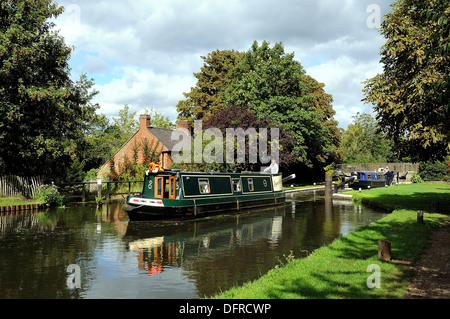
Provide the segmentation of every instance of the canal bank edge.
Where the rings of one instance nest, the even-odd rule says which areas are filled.
[[[432,234],[437,230],[450,223],[449,214],[427,213],[425,224],[421,224],[416,221],[417,212],[412,209],[397,210],[365,199],[364,204],[373,205],[393,213],[354,232],[314,251],[306,258],[297,259],[282,268],[274,269],[253,282],[249,282],[239,287],[235,287],[213,297],[219,299],[259,299],[263,298],[276,299],[294,299],[299,298],[312,299],[379,298],[393,298],[397,299],[408,298],[407,294],[413,278],[413,268],[427,248]],[[343,282],[339,288],[339,281],[332,278],[337,272],[336,270],[342,262],[340,256],[326,258],[327,253],[332,254],[337,251],[336,246],[344,246],[341,251],[354,252],[354,260],[346,260],[344,264],[362,264],[369,263],[378,264],[383,274],[383,278],[396,278],[392,288],[385,289],[377,294],[376,290],[367,288],[355,293],[361,283],[370,273],[364,274],[364,270],[360,269],[360,280],[355,284]],[[382,262],[377,257],[377,241],[383,239],[392,240],[395,249],[408,249],[414,252],[414,258],[401,256],[397,252],[393,258],[392,262]],[[389,227],[383,238],[372,239],[373,234],[368,238],[373,247],[367,247],[367,242],[358,249],[352,243],[345,248],[346,244],[358,239],[370,228],[377,230],[383,227]],[[302,284],[315,277],[323,279],[321,284]],[[356,274],[354,266],[341,271],[343,276],[350,274]],[[334,194],[336,198],[353,199],[351,194]],[[295,284],[305,286],[306,293],[302,295],[302,289]],[[373,250],[373,255],[364,256],[360,255]],[[413,229],[401,230],[408,225]],[[343,292],[334,292],[342,287]],[[315,295],[310,293],[315,290],[319,291]],[[402,220],[403,216],[407,216],[408,220]],[[401,218],[396,223],[395,218]],[[411,248],[411,244],[418,247]],[[334,283],[330,286],[326,284]]]
[[[49,207],[46,205],[48,204],[43,203],[39,204],[26,204],[14,205],[0,206],[0,213],[4,213],[21,211],[32,210],[38,210]]]

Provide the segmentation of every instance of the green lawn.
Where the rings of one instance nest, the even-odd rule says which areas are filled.
[[[425,213],[424,224],[417,224],[417,209],[429,210],[429,204],[434,200],[440,200],[442,205],[448,205],[450,193],[450,186],[445,184],[411,184],[407,185],[393,186],[386,189],[374,189],[362,192],[363,196],[371,200],[406,209],[397,210],[386,217],[359,229],[335,241],[329,245],[319,248],[306,258],[296,259],[289,263],[285,267],[271,270],[259,279],[231,289],[216,296],[213,298],[238,299],[333,299],[356,298],[402,298],[405,293],[412,274],[412,269],[410,263],[416,261],[425,248],[432,230],[450,221],[450,216],[436,213]],[[378,259],[378,240],[389,240],[392,245],[392,262],[383,262]],[[375,273],[367,271],[371,265],[377,265],[380,270],[380,288],[369,288],[367,284],[368,277]]]
[[[373,201],[395,209],[405,209],[431,211],[433,201],[439,202],[439,209],[444,212],[449,212],[450,208],[450,184],[444,183],[435,184],[427,183],[418,183],[416,184],[401,184],[397,186],[392,186],[385,188],[376,188],[368,190],[362,190],[360,196],[370,201]],[[344,192],[344,194],[350,194],[359,196],[359,191],[353,190],[355,191]]]
[[[31,200],[18,197],[16,198],[5,198],[1,197],[0,200],[0,206],[8,206],[19,205],[34,204],[38,204],[42,203],[41,201],[37,200]]]

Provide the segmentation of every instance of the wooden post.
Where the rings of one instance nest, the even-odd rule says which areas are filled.
[[[418,211],[417,212],[417,223],[423,224],[424,222],[423,218],[424,216],[423,212],[424,211],[420,210]]]
[[[388,241],[383,240],[379,240],[378,243],[378,258],[381,260],[389,262],[391,259],[391,243]]]
[[[98,193],[97,197],[100,199],[102,196],[102,181],[101,179],[97,179],[97,193]]]
[[[82,187],[82,202],[85,202],[86,198],[85,185],[83,182]]]
[[[325,174],[325,198],[331,198],[332,196],[332,175],[328,174]]]
[[[434,211],[438,211],[440,206],[440,202],[436,201],[432,201],[432,210]]]

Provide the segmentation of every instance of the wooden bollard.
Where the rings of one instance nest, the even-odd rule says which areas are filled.
[[[434,211],[438,211],[440,207],[440,202],[436,201],[432,201],[432,210]]]
[[[424,222],[423,218],[424,216],[423,212],[424,211],[420,210],[418,211],[417,212],[417,223],[423,224]]]
[[[378,243],[378,258],[381,260],[389,262],[391,259],[391,244],[389,241],[383,240],[379,240]]]

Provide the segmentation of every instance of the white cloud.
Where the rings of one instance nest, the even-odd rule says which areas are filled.
[[[381,72],[381,65],[376,61],[365,63],[349,57],[344,56],[306,69],[307,73],[320,82],[325,83],[325,91],[333,95],[334,101],[334,108],[336,112],[335,118],[339,122],[339,126],[345,128],[351,121],[351,117],[358,112],[363,112],[372,114],[372,105],[362,103],[364,83],[361,83]]]
[[[368,27],[367,20],[370,14],[366,10],[373,0],[280,0],[275,2],[271,0],[193,0],[188,2],[179,0],[112,0],[108,1],[60,0],[60,4],[66,6],[66,12],[55,21],[67,44],[75,47],[71,60],[72,74],[75,79],[82,71],[93,77],[100,94],[96,97],[103,113],[116,116],[125,103],[134,111],[153,106],[159,112],[167,113],[173,121],[176,117],[176,104],[195,83],[194,72],[198,72],[204,61],[200,57],[218,49],[248,50],[253,41],[283,42],[287,53],[293,52],[309,74],[325,84],[325,90],[334,96],[334,107],[341,126],[345,127],[349,116],[355,109],[366,111],[371,107],[362,104],[362,86],[361,82],[379,72],[379,48],[384,41],[377,30]],[[394,0],[376,0],[383,14],[390,12],[389,4]]]
[[[101,112],[107,115],[116,116],[118,112],[125,104],[129,105],[132,111],[153,107],[159,112],[173,120],[177,117],[173,102],[183,99],[182,93],[187,90],[186,85],[194,85],[192,78],[177,75],[159,74],[147,69],[140,69],[133,67],[124,67],[122,76],[102,85],[96,85],[95,89],[100,92],[96,99],[101,107]]]

